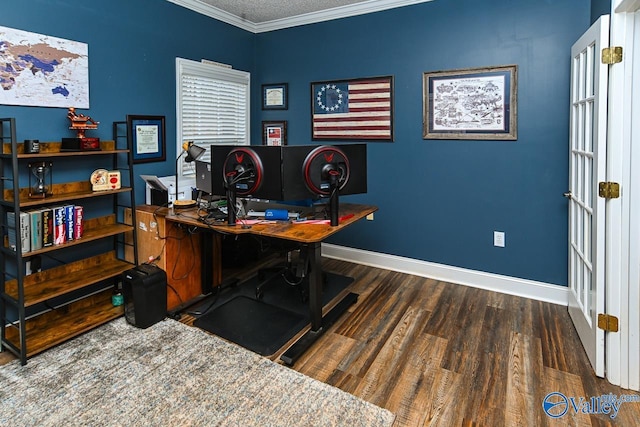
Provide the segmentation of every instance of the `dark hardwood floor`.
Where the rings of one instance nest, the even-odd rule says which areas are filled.
[[[293,367],[300,372],[344,390],[395,413],[397,426],[543,426],[547,425],[624,426],[640,426],[640,402],[622,402],[615,419],[605,414],[588,415],[584,403],[594,397],[612,394],[638,396],[636,392],[619,388],[595,376],[569,317],[566,307],[335,260],[323,260],[324,269],[356,278],[350,289],[359,294],[359,300]],[[551,392],[561,393],[579,404],[577,414],[571,406],[564,416],[554,420],[543,411],[543,399]]]
[[[335,260],[323,259],[324,270],[354,277],[350,290],[359,294],[359,300],[294,364],[293,369],[396,413],[395,427],[414,426],[610,426],[640,426],[640,402],[623,402],[614,418],[604,414],[589,414],[585,405],[602,396],[639,396],[636,392],[619,388],[594,375],[568,315],[566,307]],[[553,392],[561,393],[578,404],[577,414],[570,403],[567,414],[557,419],[550,418],[543,410],[544,397]],[[13,358],[8,352],[0,353],[0,366]],[[193,319],[185,316],[184,323],[192,323]]]

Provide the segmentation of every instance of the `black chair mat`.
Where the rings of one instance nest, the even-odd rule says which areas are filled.
[[[270,356],[283,346],[286,342],[305,326],[307,322],[304,315],[245,296],[240,295],[235,297],[194,321],[194,326],[198,327],[264,356]]]
[[[200,306],[193,309],[191,313],[203,312],[193,323],[195,326],[264,356],[271,356],[281,348],[310,322],[309,303],[301,298],[299,287],[291,286],[279,278],[275,278],[274,283],[267,287],[261,300],[255,299],[255,291],[258,281],[256,277],[238,286],[224,290],[214,302],[204,301]],[[353,278],[327,273],[322,296],[323,306],[329,303],[352,282]]]

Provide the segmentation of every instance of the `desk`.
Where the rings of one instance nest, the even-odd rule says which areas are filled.
[[[142,205],[136,207],[136,215],[138,223],[138,249],[139,259],[145,262],[149,259],[153,259],[155,264],[167,272],[167,283],[169,287],[167,294],[167,310],[171,313],[179,312],[199,298],[203,298],[221,283],[222,273],[220,251],[221,235],[216,232],[204,237],[194,230],[201,231],[206,225],[198,221],[196,211],[192,209],[186,210],[184,215],[173,215],[167,218],[173,211],[165,207]]]
[[[337,226],[333,227],[328,224],[299,224],[282,221],[252,224],[250,228],[243,227],[240,220],[234,227],[224,224],[208,225],[198,220],[197,212],[193,209],[183,209],[179,210],[165,209],[167,222],[174,222],[211,230],[214,236],[212,252],[214,269],[219,271],[212,274],[212,282],[215,286],[220,283],[220,255],[219,234],[251,234],[264,237],[287,240],[304,246],[309,256],[309,292],[310,330],[288,349],[281,358],[285,363],[291,365],[324,331],[330,324],[352,304],[356,302],[358,295],[351,293],[345,296],[323,317],[322,310],[322,288],[321,245],[322,241],[368,215],[376,211],[377,207],[357,204],[341,203],[339,217],[345,219]],[[208,255],[202,254],[203,258]]]

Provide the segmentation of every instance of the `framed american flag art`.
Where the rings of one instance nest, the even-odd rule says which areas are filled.
[[[379,77],[311,82],[312,116],[312,140],[348,140],[393,142],[393,76]]]

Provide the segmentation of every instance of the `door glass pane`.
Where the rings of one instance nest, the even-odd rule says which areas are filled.
[[[585,210],[585,226],[584,230],[585,238],[585,252],[584,256],[586,261],[590,264],[592,263],[592,249],[591,245],[592,227],[593,222],[592,221],[592,215]]]
[[[591,304],[593,288],[592,277],[591,271],[585,268],[585,278],[584,276],[585,284],[584,311],[585,316],[588,320],[592,319],[593,311],[592,304]]]
[[[584,237],[582,232],[584,223],[583,220],[583,214],[584,210],[585,209],[581,208],[579,210],[580,214],[576,216],[576,221],[577,243],[577,247],[581,254],[585,253],[584,252]]]
[[[594,125],[593,114],[594,116],[594,105],[593,101],[589,101],[586,106],[587,110],[586,116],[589,122],[585,127],[586,132],[585,137],[585,151],[590,152],[588,153],[593,153]]]
[[[587,160],[587,167],[588,171],[587,180],[588,185],[587,186],[588,196],[585,200],[585,204],[593,211],[594,206],[596,205],[596,199],[597,195],[594,187],[593,180],[594,176],[593,167],[593,157],[589,157]]]
[[[588,77],[587,86],[587,96],[592,98],[595,94],[595,83],[594,78],[596,71],[595,67],[597,66],[597,62],[595,59],[595,44],[591,44],[587,50],[588,54],[587,55],[587,73]]]

